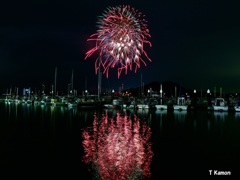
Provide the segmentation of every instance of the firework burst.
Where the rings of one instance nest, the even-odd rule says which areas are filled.
[[[151,61],[144,49],[144,44],[152,45],[148,39],[150,38],[149,30],[147,26],[147,22],[144,18],[143,14],[135,9],[129,6],[121,5],[123,6],[112,7],[107,9],[99,18],[98,25],[98,30],[96,34],[91,35],[88,41],[95,41],[95,47],[89,50],[86,54],[85,59],[95,53],[99,53],[99,55],[95,62],[95,67],[96,73],[101,66],[104,72],[108,78],[108,72],[110,68],[117,67],[118,71],[118,78],[119,78],[123,69],[127,75],[128,68],[130,70],[135,69],[135,73],[139,67],[140,68],[141,61],[146,67],[146,62],[141,58],[142,54],[150,61]]]

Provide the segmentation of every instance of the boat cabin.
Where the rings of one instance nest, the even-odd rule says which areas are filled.
[[[214,104],[216,106],[226,106],[226,100],[225,102],[224,98],[216,98]]]
[[[177,104],[178,105],[186,105],[186,101],[184,97],[178,97]]]

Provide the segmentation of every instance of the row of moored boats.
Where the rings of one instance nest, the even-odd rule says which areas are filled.
[[[178,97],[177,102],[176,104],[170,105],[163,104],[159,104],[157,100],[151,102],[145,103],[135,103],[133,100],[131,103],[127,104],[122,101],[123,100],[118,99],[114,99],[112,102],[112,104],[104,104],[104,107],[107,108],[120,109],[118,108],[129,109],[148,109],[167,110],[184,111],[193,110],[194,108],[195,107],[186,102],[185,98],[183,97]],[[232,111],[240,112],[240,101],[236,103],[233,107],[230,108],[224,98],[216,98],[212,104],[208,106],[207,107],[208,110],[221,111],[229,111],[234,110]]]
[[[147,100],[140,103],[135,101],[131,101],[127,103],[125,103],[122,99],[118,98],[119,99],[113,99],[111,103],[103,102],[105,101],[97,102],[94,100],[90,99],[86,100],[78,98],[68,98],[64,97],[58,98],[51,98],[47,97],[49,98],[44,98],[40,100],[32,99],[15,99],[7,98],[4,100],[6,104],[20,104],[18,103],[27,104],[42,105],[44,106],[49,105],[54,106],[83,107],[92,108],[101,107],[109,109],[154,109],[152,108],[159,110],[170,110],[183,111],[192,110],[194,107],[186,101],[184,97],[178,97],[177,102],[177,103],[172,105],[160,104],[159,103],[157,99],[152,99],[151,101]],[[228,111],[233,110],[237,112],[240,112],[240,101],[236,102],[234,106],[230,108],[224,98],[216,98],[212,104],[208,106],[208,110],[221,111]]]

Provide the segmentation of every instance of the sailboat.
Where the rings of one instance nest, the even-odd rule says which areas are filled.
[[[187,111],[188,105],[187,106],[185,97],[183,97],[179,96],[177,99],[177,104],[173,105],[173,109],[175,110],[182,111]],[[175,86],[175,98],[177,94],[177,89]],[[181,85],[180,87],[180,91],[179,95],[181,95]]]
[[[235,107],[234,105],[234,109],[236,112],[240,112],[240,101],[237,101]]]
[[[167,110],[168,106],[167,108],[167,105],[163,104],[163,95],[162,97],[163,92],[162,87],[162,83],[160,86],[160,104],[155,105],[156,109],[159,110]]]
[[[186,111],[188,107],[188,105],[186,105],[186,102],[185,97],[178,97],[177,102],[177,104],[175,105],[173,105],[174,110],[176,110],[183,111],[181,110]]]
[[[71,91],[69,88],[68,91],[68,102],[67,103],[69,108],[73,108],[78,107],[78,103],[75,99],[74,95],[75,95],[73,87],[73,80],[74,72],[72,69],[71,84],[70,82],[71,87]],[[70,90],[70,94],[74,96],[70,98],[69,97],[69,92]]]
[[[57,67],[55,67],[55,71],[54,86],[54,92],[53,89],[53,84],[52,87],[52,96],[53,96],[55,97],[51,99],[51,104],[54,106],[66,106],[67,104],[67,102],[65,98],[63,96],[62,98],[58,97],[57,96],[57,87],[56,89],[57,85],[56,87],[57,81]]]
[[[214,102],[213,107],[214,111],[228,111],[228,107],[227,102],[223,99],[225,98],[216,98]]]
[[[8,95],[8,90],[7,88],[6,96],[5,100],[4,100],[6,104],[10,104],[11,102],[11,97],[10,99],[11,95],[11,90],[10,88],[10,93]]]

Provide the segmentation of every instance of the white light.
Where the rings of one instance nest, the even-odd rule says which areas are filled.
[[[119,54],[117,54],[116,59],[117,60],[119,60]]]
[[[136,53],[137,54],[138,54],[139,56],[140,52],[137,48]]]
[[[137,60],[139,59],[139,56],[137,55],[135,55],[134,59]]]

